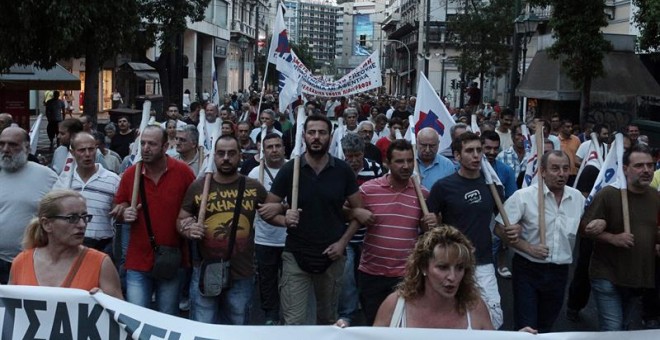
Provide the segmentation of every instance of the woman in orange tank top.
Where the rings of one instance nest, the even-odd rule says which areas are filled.
[[[99,288],[109,295],[122,299],[120,283],[118,274],[111,260],[106,254],[86,247],[82,245],[87,224],[94,216],[87,214],[85,199],[77,192],[66,190],[55,190],[45,195],[39,203],[37,218],[33,219],[26,229],[23,244],[24,250],[13,261],[10,276],[9,283],[16,285],[50,286],[54,287],[75,288],[89,290]]]

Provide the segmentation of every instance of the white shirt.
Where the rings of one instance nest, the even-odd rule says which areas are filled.
[[[274,247],[284,247],[287,233],[287,228],[272,225],[263,220],[257,212],[254,221],[255,235],[254,243],[256,244]],[[272,168],[268,167],[267,169],[273,177],[272,180],[266,171],[264,171],[264,181],[263,185],[266,190],[270,190],[273,180],[277,175],[279,169]],[[259,180],[259,165],[250,171],[248,177]]]
[[[582,161],[587,155],[587,153],[591,144],[591,140],[586,140],[588,141],[583,142],[580,146],[576,152],[576,157],[579,157]],[[607,154],[608,147],[607,144],[600,144],[601,148],[601,155],[604,159]],[[596,166],[600,169],[600,163],[596,160],[591,160],[586,164]]]
[[[554,194],[544,185],[544,190],[546,234],[546,244],[549,249],[549,256],[543,260],[535,258],[522,251],[512,247],[515,252],[530,261],[538,263],[571,264],[573,259],[572,254],[581,217],[584,211],[585,198],[578,190],[565,186],[560,205],[557,205]],[[511,224],[520,224],[522,228],[521,238],[531,244],[540,244],[538,225],[538,184],[534,183],[530,186],[516,191],[505,203],[504,207]],[[501,214],[495,218],[498,223],[503,224]]]
[[[52,189],[70,189],[79,192],[86,199],[87,209],[89,214],[93,215],[92,221],[89,222],[85,232],[85,237],[96,239],[102,239],[114,237],[114,231],[112,222],[109,213],[112,208],[114,198],[119,186],[120,179],[118,175],[105,169],[97,163],[97,171],[89,178],[87,182],[83,182],[77,171],[73,171],[73,179],[66,173],[61,174]]]

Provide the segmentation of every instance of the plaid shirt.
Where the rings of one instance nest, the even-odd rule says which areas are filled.
[[[512,146],[507,149],[502,151],[498,154],[497,159],[501,161],[505,164],[509,166],[513,169],[516,176],[521,172],[526,172],[526,166],[525,157],[523,157],[523,161],[519,161],[518,155],[514,149],[514,146]]]

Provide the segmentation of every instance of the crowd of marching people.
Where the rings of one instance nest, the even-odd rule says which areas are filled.
[[[95,289],[137,305],[207,323],[249,325],[252,305],[261,307],[267,325],[333,324],[340,327],[363,324],[378,326],[471,329],[503,329],[502,298],[513,298],[513,330],[549,333],[563,309],[570,321],[577,322],[591,295],[598,310],[599,330],[628,330],[637,305],[645,328],[660,328],[659,272],[657,267],[660,170],[657,153],[633,123],[618,130],[598,122],[579,125],[561,113],[545,117],[530,112],[523,118],[494,102],[436,113],[416,111],[416,98],[368,94],[337,98],[306,97],[287,112],[279,112],[276,95],[239,93],[219,103],[192,102],[185,112],[174,103],[164,108],[162,123],[143,115],[141,127],[132,126],[132,117],[123,116],[102,126],[94,126],[88,117],[64,119],[63,105],[50,101],[46,107],[47,130],[53,152],[50,162],[34,157],[28,132],[14,125],[10,114],[0,113],[0,284],[33,285]],[[513,296],[499,296],[498,277],[512,280]]]

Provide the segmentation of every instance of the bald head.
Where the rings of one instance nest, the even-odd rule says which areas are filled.
[[[439,144],[439,136],[436,130],[432,128],[428,127],[420,130],[417,135],[417,149],[419,158],[424,165],[428,165],[432,163],[435,159],[438,152]]]
[[[71,145],[72,149],[76,150],[76,143],[83,141],[87,141],[87,142],[91,141],[95,143],[96,140],[94,136],[87,132],[80,132],[73,136],[71,140]]]
[[[424,138],[434,138],[439,141],[439,135],[436,130],[430,127],[427,127],[420,130],[417,135],[417,139]]]
[[[13,119],[11,115],[8,113],[0,113],[0,132],[9,127],[13,123]]]
[[[29,134],[23,129],[19,127],[12,127],[10,126],[3,130],[1,134],[0,133],[0,137],[5,138],[10,138],[14,139],[17,143],[21,142],[26,143],[29,145],[30,139]]]

